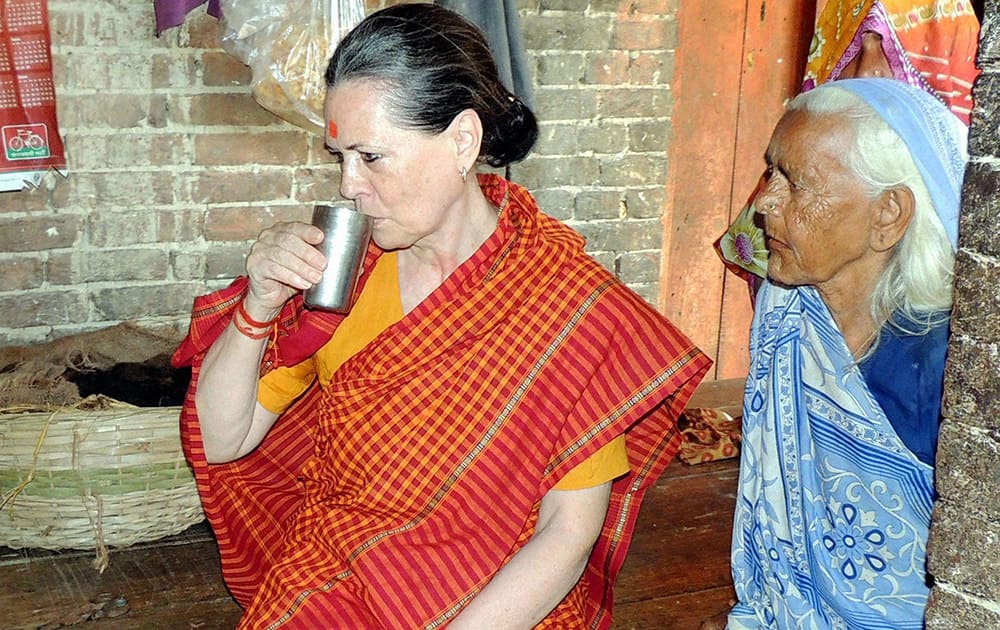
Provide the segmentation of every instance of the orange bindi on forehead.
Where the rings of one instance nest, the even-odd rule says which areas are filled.
[[[337,124],[333,121],[329,121],[328,126],[328,133],[331,138],[337,138],[338,132]]]

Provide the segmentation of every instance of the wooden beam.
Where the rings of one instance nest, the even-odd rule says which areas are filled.
[[[713,359],[718,359],[718,325],[723,289],[723,269],[712,248],[712,243],[728,225],[739,98],[740,67],[746,11],[745,0],[718,0],[714,2],[681,2],[678,11],[678,44],[672,85],[673,105],[666,191],[667,204],[663,216],[663,248],[659,304],[664,313]]]
[[[782,111],[784,101],[798,90],[813,29],[816,0],[719,0],[715,2],[682,2],[678,10],[678,47],[675,57],[674,94],[666,194],[667,204],[663,216],[663,253],[659,301],[662,311],[716,361],[714,378],[745,377],[748,362],[747,341],[751,312],[746,286],[725,270],[712,246],[745,202],[763,168],[762,157],[770,132]]]
[[[811,0],[782,1],[752,0],[746,23],[732,183],[733,191],[727,224],[731,223],[743,208],[765,168],[763,156],[773,128],[783,112],[785,102],[799,92],[814,28],[816,4]],[[733,274],[726,273],[721,310],[717,378],[746,376],[749,361],[748,334],[752,311],[746,284]]]

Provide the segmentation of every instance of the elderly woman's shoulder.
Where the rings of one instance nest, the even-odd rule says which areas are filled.
[[[943,364],[947,349],[950,332],[950,318],[947,312],[928,314],[920,321],[914,321],[898,314],[883,327],[878,351],[897,357],[897,360],[905,360],[936,363]]]

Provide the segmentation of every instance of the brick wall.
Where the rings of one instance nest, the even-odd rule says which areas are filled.
[[[996,226],[1000,211],[1000,88],[1000,3],[987,2],[977,63],[983,71],[973,90],[975,106],[969,141],[971,163],[967,170],[964,188],[955,302],[945,386],[945,420],[941,432],[937,460],[936,483],[939,499],[935,506],[929,547],[930,570],[936,579],[927,618],[927,629],[939,630],[1000,628],[1000,477],[1000,278],[1000,237]]]
[[[320,141],[258,107],[248,95],[249,70],[218,47],[219,24],[198,8],[182,26],[155,37],[151,0],[49,0],[60,128],[70,161],[67,179],[50,173],[37,191],[0,194],[0,345],[32,343],[130,320],[185,325],[193,297],[223,285],[243,270],[243,257],[256,233],[273,221],[307,217],[313,202],[337,196],[338,168],[330,163]],[[520,5],[524,37],[536,83],[535,104],[541,123],[541,137],[534,155],[511,169],[511,176],[535,192],[545,211],[567,221],[587,237],[589,251],[651,302],[657,294],[671,80],[677,0],[523,0]],[[368,0],[369,10],[393,3]]]

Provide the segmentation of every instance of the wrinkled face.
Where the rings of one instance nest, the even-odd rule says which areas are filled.
[[[456,147],[446,134],[431,134],[398,126],[392,119],[383,88],[374,81],[359,80],[346,82],[328,90],[325,101],[326,147],[342,164],[341,195],[355,200],[358,210],[374,217],[372,238],[380,247],[387,250],[407,248],[434,236],[445,226],[462,188],[456,165]]]
[[[769,179],[754,203],[763,216],[769,252],[768,275],[774,281],[787,286],[812,285],[822,289],[828,286],[850,286],[872,262],[873,250],[869,247],[875,200],[843,161],[850,145],[852,131],[836,116],[789,112],[778,122],[768,148]]]

